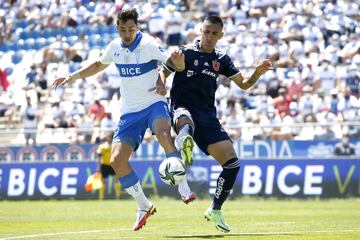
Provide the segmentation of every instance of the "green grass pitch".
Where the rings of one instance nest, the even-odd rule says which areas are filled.
[[[212,222],[208,222],[203,218],[203,213],[210,203],[210,199],[204,200],[198,200],[186,206],[179,200],[160,198],[151,198],[158,210],[156,214],[148,219],[147,225],[137,232],[130,230],[136,218],[136,203],[131,200],[81,201],[0,201],[0,239],[87,239],[201,239],[248,239],[252,240],[261,239],[271,240],[294,239],[309,239],[314,240],[325,239],[337,240],[360,239],[360,199],[330,200],[294,200],[258,199],[245,198],[227,201],[223,208],[223,215],[233,230],[226,234],[216,230]]]

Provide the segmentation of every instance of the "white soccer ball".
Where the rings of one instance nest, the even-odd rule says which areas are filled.
[[[163,182],[169,185],[178,185],[186,176],[186,170],[184,165],[181,159],[176,157],[171,157],[164,160],[163,160],[159,167],[159,175]]]

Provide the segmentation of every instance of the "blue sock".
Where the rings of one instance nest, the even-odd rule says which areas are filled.
[[[137,183],[139,180],[139,179],[135,171],[134,170],[127,175],[123,177],[120,177],[119,180],[121,184],[122,188],[124,188],[125,189],[130,187]]]
[[[181,160],[181,155],[179,151],[176,151],[166,154],[166,158],[175,157],[180,158]]]
[[[238,159],[234,158],[229,160],[223,165],[223,170],[220,174],[217,181],[217,185],[215,193],[213,200],[212,208],[215,210],[220,210],[223,204],[227,198],[234,184],[238,173],[240,168],[240,163]]]

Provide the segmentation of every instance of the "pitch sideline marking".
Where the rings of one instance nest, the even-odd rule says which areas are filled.
[[[254,232],[244,233],[246,232],[238,233],[233,233],[213,234],[209,234],[189,235],[181,235],[163,236],[166,238],[186,238],[195,237],[199,238],[209,236],[216,236],[214,237],[221,236],[242,236],[263,235],[263,236],[270,235],[294,235],[301,234],[322,233],[339,233],[356,232],[360,232],[360,229],[352,230],[354,229],[351,229],[347,230],[324,230],[304,231],[296,231],[276,232]]]
[[[121,231],[125,231],[132,230],[129,228],[119,228],[117,229],[104,229],[92,230],[88,230],[73,232],[62,232],[52,233],[36,234],[30,235],[18,236],[12,237],[0,238],[0,240],[4,240],[21,239],[30,238],[43,237],[61,235],[76,235],[92,233],[107,232]],[[117,237],[120,238],[145,238],[143,237],[138,236],[136,237]]]
[[[45,236],[67,235],[75,235],[91,233],[107,232],[120,231],[124,231],[131,230],[128,228],[124,228],[120,229],[108,229],[100,230],[102,229],[96,230],[79,231],[75,232],[66,232],[50,233],[38,234],[19,236],[4,238],[0,238],[0,240],[24,239],[26,238],[47,237]],[[360,229],[356,230],[326,230],[304,231],[298,231],[276,232],[263,232],[239,233],[235,235],[277,235],[296,234],[317,233],[337,233],[356,232],[360,232]],[[128,237],[117,237],[120,238],[145,238],[140,236],[132,237]],[[194,236],[192,235],[182,235],[182,237],[190,236]],[[173,237],[171,236],[163,236],[166,238]],[[234,234],[227,234],[229,235],[233,235]],[[204,236],[202,235],[196,235],[199,236]]]

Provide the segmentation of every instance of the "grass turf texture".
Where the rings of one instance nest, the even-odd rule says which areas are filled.
[[[223,208],[223,213],[226,220],[231,227],[232,231],[226,234],[216,230],[212,222],[208,222],[203,218],[203,213],[210,203],[210,200],[197,200],[187,206],[179,200],[161,198],[152,200],[156,206],[158,211],[155,215],[149,218],[145,227],[137,232],[130,230],[136,218],[136,203],[131,200],[84,201],[0,201],[0,239],[155,239],[249,239],[253,240],[258,239],[310,239],[314,240],[323,239],[360,239],[360,199],[332,200],[281,200],[269,199],[265,200],[243,199],[228,201]]]

